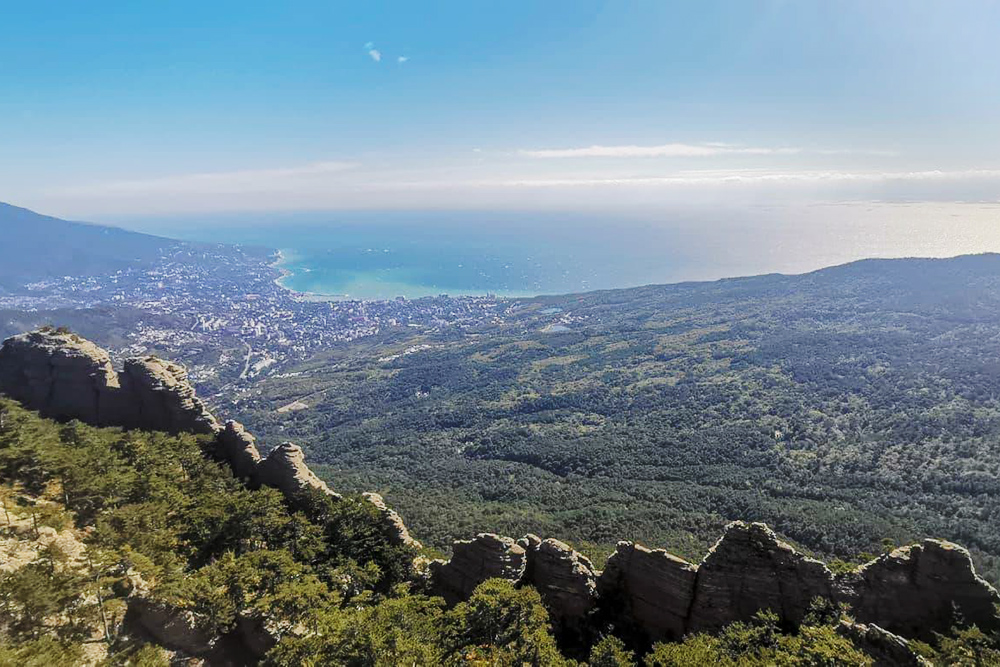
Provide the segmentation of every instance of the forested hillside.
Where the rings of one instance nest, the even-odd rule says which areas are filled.
[[[339,347],[264,381],[229,409],[270,442],[286,437],[301,443],[336,488],[378,489],[426,542],[441,548],[484,529],[517,536],[527,531],[564,537],[600,562],[618,539],[633,539],[691,557],[700,556],[730,519],[763,520],[804,547],[831,558],[847,558],[928,535],[968,544],[988,579],[1000,580],[1000,373],[1000,256],[988,255],[942,260],[865,261],[801,276],[770,276],[540,298],[524,301],[514,322],[464,332],[399,330]]]
[[[649,666],[811,664],[871,665],[884,651],[915,661],[914,650],[943,664],[997,664],[997,639],[957,620],[953,634],[933,635],[930,642],[909,641],[850,623],[847,611],[817,597],[799,628],[783,627],[776,612],[760,611],[750,621],[731,623],[716,636],[694,633],[678,643],[632,644],[614,617],[594,616],[586,640],[558,645],[538,591],[507,580],[487,579],[465,601],[448,608],[443,599],[425,594],[427,583],[412,548],[386,543],[377,511],[370,503],[315,494],[297,511],[274,489],[250,490],[207,456],[210,438],[62,424],[42,419],[11,401],[0,398],[0,653],[0,665],[63,667],[83,665],[136,665],[147,667],[186,664],[195,657],[209,665],[509,665],[630,667],[641,662]]]

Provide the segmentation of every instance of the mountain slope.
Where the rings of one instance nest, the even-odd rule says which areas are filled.
[[[689,558],[709,547],[728,520],[762,520],[816,553],[845,558],[862,551],[878,551],[885,539],[900,543],[934,534],[967,544],[992,581],[1000,581],[1000,534],[993,519],[1000,510],[1000,362],[1000,256],[986,255],[942,260],[868,261],[799,276],[777,275],[537,298],[524,301],[510,322],[463,333],[448,331],[394,332],[334,349],[263,381],[237,408],[241,419],[266,439],[291,438],[303,445],[337,488],[378,488],[427,544],[444,546],[477,530],[565,535],[598,560],[621,538],[668,547]],[[298,400],[308,408],[277,413],[276,409]]]
[[[0,289],[13,290],[27,282],[68,275],[78,276],[112,272],[130,266],[139,266],[157,260],[162,250],[177,243],[171,240],[112,227],[62,220],[8,204],[0,203],[0,285]]]

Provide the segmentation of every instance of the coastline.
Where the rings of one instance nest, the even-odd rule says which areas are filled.
[[[453,298],[467,298],[472,299],[489,297],[506,300],[515,299],[534,298],[537,294],[488,292],[479,294],[452,294],[445,292],[438,294],[424,294],[417,296],[402,294],[390,297],[355,297],[345,294],[329,294],[298,290],[286,284],[286,280],[296,273],[283,265],[289,259],[283,250],[275,249],[276,258],[267,265],[280,273],[273,281],[276,285],[290,294],[294,300],[306,302],[334,302],[347,301],[370,302],[384,302],[402,298],[409,300],[416,300],[436,297],[443,295]]]

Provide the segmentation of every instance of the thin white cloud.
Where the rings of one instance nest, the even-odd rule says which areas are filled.
[[[671,175],[647,177],[636,177],[524,179],[507,180],[502,182],[482,182],[482,186],[529,187],[665,186],[747,184],[776,184],[869,183],[901,181],[956,181],[968,179],[995,180],[1000,178],[1000,169],[971,169],[969,170],[877,171],[862,172],[830,171],[766,172],[758,171],[726,171],[684,172]]]
[[[672,143],[653,146],[626,145],[610,146],[595,145],[579,148],[519,150],[519,154],[527,157],[548,159],[557,158],[587,158],[596,157],[625,158],[648,157],[707,157],[723,155],[788,155],[802,152],[800,148],[784,147],[748,147],[715,142],[716,143],[696,144]]]
[[[380,62],[382,58],[382,53],[378,50],[373,48],[368,51],[368,55],[370,56],[372,60],[376,62]]]
[[[59,195],[95,197],[110,196],[127,196],[161,194],[183,195],[250,192],[294,189],[305,183],[337,173],[351,170],[356,167],[355,163],[330,161],[314,163],[297,167],[184,174],[146,179],[115,181],[53,189],[50,193]]]
[[[409,59],[409,57],[407,56],[399,56],[396,61],[400,64],[406,63]]]

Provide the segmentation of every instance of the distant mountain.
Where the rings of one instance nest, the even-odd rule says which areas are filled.
[[[161,250],[179,243],[172,240],[101,225],[68,221],[39,214],[27,209],[0,202],[0,290],[14,290],[28,282],[57,276],[98,274],[151,262],[159,257]]]

